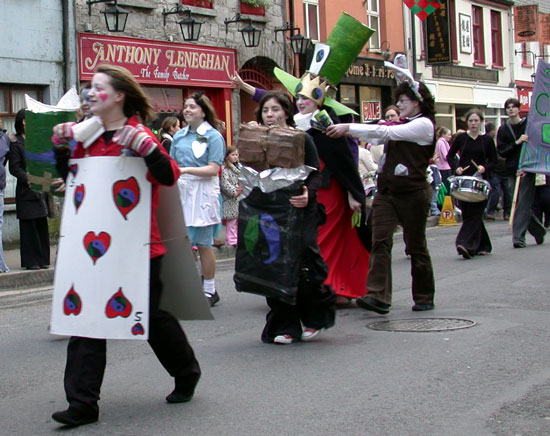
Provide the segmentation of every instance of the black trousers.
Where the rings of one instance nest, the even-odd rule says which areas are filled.
[[[160,300],[162,292],[162,283],[160,279],[161,263],[162,257],[151,259],[150,278],[150,303],[149,344],[160,362],[171,376],[189,380],[189,385],[194,385],[200,376],[201,371],[192,349],[178,321],[169,313],[159,309]],[[64,383],[66,395],[70,408],[88,414],[98,414],[98,402],[106,364],[106,340],[81,337],[71,337],[68,344]]]
[[[514,243],[525,244],[525,237],[527,230],[535,239],[543,238],[546,232],[542,224],[532,211],[532,207],[535,196],[535,185],[536,173],[526,173],[520,180],[519,189],[514,217],[512,230]]]
[[[473,256],[481,251],[492,252],[492,245],[490,239],[483,222],[483,215],[487,204],[487,200],[480,202],[473,202],[457,201],[462,212],[463,224],[457,235],[456,242],[456,246],[461,245],[467,249]]]
[[[424,189],[405,193],[377,192],[374,199],[372,214],[373,235],[372,240],[372,250],[370,254],[369,272],[366,285],[368,295],[381,302],[392,305],[392,262],[391,253],[393,245],[393,235],[399,223],[403,227],[406,250],[411,258],[412,296],[415,303],[422,304],[433,303],[435,288],[433,269],[425,235],[427,218],[432,195],[430,186],[426,184]]]
[[[315,241],[304,251],[303,260],[298,287],[296,305],[291,305],[277,299],[268,297],[266,299],[270,309],[266,317],[266,324],[263,330],[261,338],[264,343],[272,343],[275,337],[279,335],[289,335],[298,340],[302,333],[302,324],[307,328],[319,329],[332,327],[335,323],[336,307],[336,296],[331,287],[323,285],[323,281],[326,279],[328,268],[321,256],[318,245]]]
[[[21,267],[45,266],[50,264],[50,251],[48,225],[47,217],[32,219],[19,219],[20,237],[20,249]]]

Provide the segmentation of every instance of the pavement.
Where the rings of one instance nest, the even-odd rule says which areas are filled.
[[[4,258],[6,263],[11,270],[6,273],[0,273],[0,294],[3,292],[23,290],[25,289],[46,287],[53,285],[55,258],[57,249],[57,245],[52,245],[50,249],[50,269],[32,270],[21,269],[20,254],[19,248],[9,249],[4,251]],[[217,260],[228,259],[234,257],[236,251],[235,247],[227,246],[224,245],[219,247],[214,248]],[[427,221],[427,227],[436,227],[440,217],[435,216],[430,216]],[[221,233],[220,238],[225,237]]]

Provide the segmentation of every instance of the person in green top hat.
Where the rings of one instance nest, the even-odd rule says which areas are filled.
[[[318,243],[323,257],[330,269],[325,283],[333,288],[337,296],[337,304],[349,304],[351,299],[364,296],[366,291],[365,285],[367,277],[371,234],[366,225],[365,195],[354,157],[344,138],[334,139],[328,137],[325,133],[326,128],[331,124],[340,122],[339,116],[354,115],[354,111],[334,99],[336,86],[374,31],[347,14],[343,13],[324,44],[320,43],[316,44],[312,63],[304,75],[299,79],[277,68],[274,69],[274,74],[296,99],[296,105],[299,112],[294,117],[297,128],[308,132],[313,138],[321,163],[322,186],[318,191],[318,200],[326,210],[326,223],[319,227]],[[358,227],[352,227],[352,217],[361,223]]]

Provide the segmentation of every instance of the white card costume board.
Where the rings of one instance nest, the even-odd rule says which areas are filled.
[[[151,209],[151,183],[146,180],[146,167],[143,158],[127,157],[92,157],[70,160],[55,271],[51,326],[50,332],[54,334],[110,339],[148,339],[149,315],[150,223]]]
[[[209,303],[204,295],[201,279],[198,273],[191,245],[185,224],[178,185],[168,186],[161,186],[159,206],[157,210],[157,218],[160,232],[164,244],[168,251],[163,259],[161,274],[163,285],[163,294],[161,300],[160,308],[166,310],[180,320],[210,320],[214,319],[211,313]]]

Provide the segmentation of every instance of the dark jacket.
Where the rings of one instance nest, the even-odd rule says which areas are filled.
[[[35,192],[30,188],[27,176],[27,168],[25,154],[25,139],[20,135],[16,135],[16,141],[10,144],[10,150],[8,156],[10,173],[17,179],[16,192],[16,213],[18,219],[33,219],[47,217],[47,194]]]
[[[510,176],[514,176],[518,168],[520,155],[524,143],[518,145],[514,142],[526,131],[527,122],[525,118],[515,125],[510,124],[508,121],[499,127],[497,134],[497,150],[500,156],[506,159],[505,165],[506,167],[506,175]]]
[[[497,154],[494,145],[494,141],[488,134],[479,135],[475,140],[465,132],[456,137],[449,151],[448,156],[449,163],[458,152],[460,155],[458,166],[464,168],[469,167],[461,174],[464,176],[473,176],[477,170],[473,162],[479,165],[483,165],[486,170],[481,176],[487,180],[497,163]],[[453,167],[454,173],[457,167]]]

